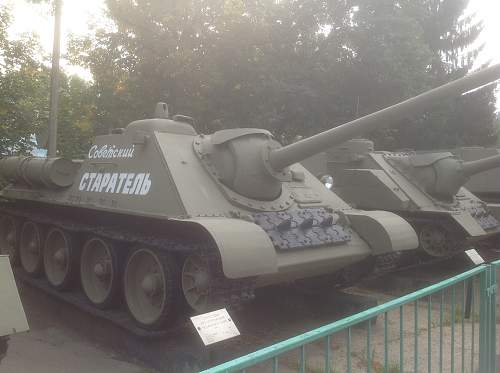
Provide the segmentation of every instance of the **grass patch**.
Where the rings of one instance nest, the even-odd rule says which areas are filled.
[[[390,363],[388,368],[388,372],[391,373],[401,373],[400,367],[398,363]],[[384,373],[385,371],[385,367],[381,365],[377,365],[379,366],[374,367],[374,373]]]

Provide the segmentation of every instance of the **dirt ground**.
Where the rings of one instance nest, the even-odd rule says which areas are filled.
[[[18,334],[10,337],[6,357],[0,362],[0,373],[7,373],[127,373],[150,373],[154,371],[137,362],[126,361],[125,356],[120,356],[104,346],[96,344],[81,334],[65,326],[59,319],[60,311],[58,303],[48,299],[42,294],[37,294],[36,290],[18,283],[21,296],[30,327],[30,332]],[[76,318],[75,323],[82,321]]]
[[[29,333],[11,336],[7,355],[0,364],[0,373],[36,372],[43,373],[98,373],[102,372],[119,373],[146,373],[159,372],[151,368],[150,360],[143,358],[141,363],[134,354],[127,353],[124,348],[129,338],[107,327],[99,320],[84,314],[26,285],[19,283],[20,292],[31,329]],[[207,350],[210,362],[199,365],[205,367],[212,366],[320,326],[373,305],[375,300],[380,303],[425,286],[465,269],[454,267],[445,271],[441,266],[432,268],[414,270],[381,278],[350,289],[351,295],[339,297],[338,293],[307,294],[284,288],[269,289],[260,293],[255,301],[240,311],[235,311],[232,315],[243,336],[219,344]],[[441,355],[443,371],[462,370],[462,349],[464,353],[464,372],[476,372],[478,367],[479,305],[475,302],[470,318],[463,321],[463,346],[462,341],[462,295],[465,288],[458,286],[455,290],[455,309],[451,305],[452,294],[448,292],[444,294],[443,301],[442,324],[440,320],[440,296],[431,298],[430,312],[427,301],[419,302],[417,319],[418,371],[427,371],[430,363],[427,359],[430,340],[431,357],[430,371],[439,371]],[[402,308],[403,314],[403,342],[401,343],[399,331],[400,319],[400,309],[389,312],[387,318],[387,331],[384,317],[379,317],[371,326],[370,364],[374,373],[384,372],[382,366],[386,358],[392,373],[414,371],[415,335],[415,306],[411,304]],[[350,363],[353,372],[365,372],[368,364],[367,341],[367,324],[351,328],[351,346],[349,363],[347,345],[348,337],[346,331],[332,336],[331,344],[333,372],[344,372]],[[308,373],[324,373],[325,355],[325,340],[306,347],[307,362],[304,369]],[[279,371],[283,373],[296,372],[300,365],[299,351],[293,351],[279,359]],[[246,372],[272,372],[271,364],[263,364]],[[157,346],[153,354],[160,354],[171,349],[168,344]],[[403,350],[404,363],[402,372],[398,366],[401,346]],[[144,350],[150,350],[153,345],[140,341],[140,345],[144,344]],[[193,355],[197,355],[199,346],[192,346]],[[385,340],[388,346],[387,358],[384,349]],[[440,351],[440,338],[444,342]]]

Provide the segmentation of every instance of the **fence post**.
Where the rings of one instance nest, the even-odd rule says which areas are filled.
[[[490,285],[489,289],[490,311],[490,321],[491,323],[489,328],[490,336],[490,344],[489,342],[490,350],[490,364],[491,372],[496,372],[496,288],[497,284],[496,277],[496,270],[497,266],[494,264],[490,264]]]
[[[488,274],[490,267],[488,264],[485,271],[480,272],[480,277],[479,298],[480,302],[479,323],[479,372],[489,372],[488,366],[488,362],[490,359],[488,351],[488,329],[489,325],[488,312]]]
[[[479,348],[479,372],[496,372],[496,284],[496,264],[488,264],[485,271],[480,274],[480,323]]]

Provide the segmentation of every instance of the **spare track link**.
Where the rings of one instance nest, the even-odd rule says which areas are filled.
[[[212,287],[214,294],[219,300],[225,299],[223,306],[237,308],[242,303],[253,298],[254,282],[252,278],[229,281],[224,277],[220,264],[214,265],[220,262],[218,254],[210,245],[201,243],[191,244],[182,243],[162,238],[151,237],[113,228],[83,224],[79,222],[61,221],[52,216],[25,208],[13,207],[6,206],[0,202],[0,213],[30,220],[41,224],[52,225],[71,232],[97,235],[111,240],[134,245],[141,244],[169,251],[186,253],[200,251],[209,258],[211,264],[221,269],[214,271],[217,277],[213,279],[212,284],[218,284]],[[51,287],[45,278],[34,278],[29,276],[20,268],[14,268],[16,277],[58,299],[71,304],[83,311],[106,320],[139,337],[163,337],[174,334],[188,325],[186,314],[179,317],[179,321],[172,326],[165,330],[151,331],[138,327],[121,304],[114,309],[104,310],[93,307],[86,299],[79,286],[72,291],[61,292]]]

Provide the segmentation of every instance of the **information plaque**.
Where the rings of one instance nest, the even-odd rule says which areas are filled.
[[[215,311],[191,317],[191,321],[199,334],[203,342],[206,346],[227,339],[240,335],[239,331],[225,308]]]
[[[465,251],[465,252],[469,258],[473,263],[473,264],[478,265],[485,263],[484,259],[481,256],[477,251],[476,249],[472,249]]]

